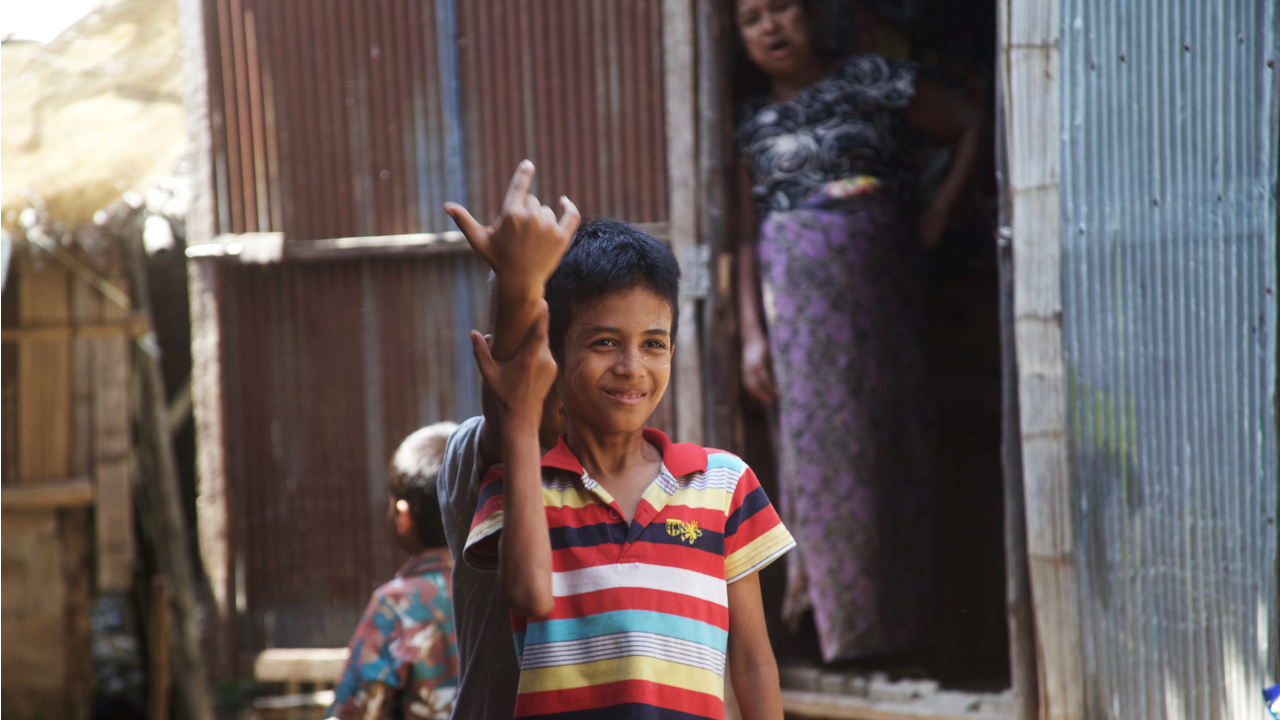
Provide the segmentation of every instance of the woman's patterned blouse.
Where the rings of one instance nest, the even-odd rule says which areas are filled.
[[[876,55],[855,55],[841,61],[829,76],[805,89],[789,101],[767,104],[763,95],[748,99],[741,108],[736,140],[739,153],[751,163],[754,200],[761,218],[771,212],[793,209],[832,181],[865,174],[879,179],[884,189],[905,201],[912,183],[911,132],[903,114],[914,92],[916,64]]]

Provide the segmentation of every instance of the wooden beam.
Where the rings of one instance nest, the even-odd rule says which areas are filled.
[[[349,656],[349,648],[309,648],[303,649],[291,648],[289,649],[269,649],[258,653],[253,662],[253,671],[254,679],[261,682],[331,683],[337,680]]]
[[[736,167],[732,142],[732,111],[728,62],[731,55],[731,37],[736,30],[729,5],[718,0],[697,0],[697,61],[699,229],[700,241],[709,251],[707,294],[703,304],[704,374],[706,410],[707,444],[741,453],[743,443],[740,398],[739,350],[737,336],[737,315],[733,281],[734,255],[728,220],[733,217],[729,178]]]
[[[1009,713],[998,707],[984,708],[984,701],[999,697],[951,691],[941,691],[932,697],[906,702],[882,702],[863,697],[800,690],[782,689],[783,710],[788,717],[817,718],[832,720],[1013,720]]]
[[[1013,303],[1018,382],[1027,557],[1034,612],[1041,717],[1053,720],[1076,720],[1084,716],[1083,656],[1077,585],[1076,505],[1067,468],[1066,395],[1062,342],[1059,254],[1061,242],[1058,162],[1060,153],[1059,14],[1057,1],[999,0],[998,14],[1003,113],[1005,120],[1014,286]]]
[[[122,332],[111,336],[102,336],[91,341],[92,353],[93,472],[96,486],[95,509],[95,524],[97,539],[98,588],[100,592],[128,591],[132,586],[135,549],[133,494],[133,464],[130,456],[134,446],[130,402],[131,344]],[[130,315],[128,310],[109,301],[101,304],[102,319],[109,323],[123,323]],[[128,292],[127,283],[114,277],[108,281],[124,293]]]
[[[407,257],[438,254],[470,253],[470,248],[462,234],[456,231],[438,233],[421,233],[312,240],[289,239],[279,232],[267,232],[217,235],[210,242],[188,246],[187,256],[192,259],[212,258],[249,264],[260,264],[280,262],[351,260],[381,257]],[[668,222],[636,224],[639,228],[659,239],[671,242],[671,227]]]
[[[699,310],[697,296],[689,293],[690,286],[706,278],[705,254],[693,250],[698,243],[698,172],[696,98],[696,36],[692,0],[662,0],[665,131],[667,150],[669,241],[681,262],[685,278],[673,362],[674,370],[670,392],[674,393],[675,435],[679,441],[705,444],[703,359],[699,330]]]
[[[58,508],[86,507],[94,504],[95,495],[94,484],[88,476],[66,480],[4,486],[0,491],[0,505],[5,511],[20,510],[44,510]]]
[[[88,322],[75,322],[68,324],[38,324],[0,330],[3,342],[52,342],[63,341],[76,337],[93,338],[121,336],[131,338],[141,337],[150,331],[144,318],[136,314],[129,314],[122,318],[110,321]]]
[[[212,637],[213,655],[209,661],[219,677],[232,677],[235,672],[235,628],[231,608],[232,591],[231,552],[228,543],[226,473],[221,376],[221,346],[217,268],[211,261],[193,260],[188,262],[189,298],[192,329],[192,401],[196,438],[197,504],[197,535],[202,562],[215,601],[209,611],[207,628]],[[192,181],[192,197],[185,221],[188,248],[211,244],[218,232],[213,155],[214,150],[208,76],[210,34],[205,26],[215,4],[202,0],[178,0],[183,70],[183,103]],[[207,711],[200,710],[200,718],[208,717]]]
[[[152,483],[158,506],[159,542],[170,550],[164,557],[168,567],[160,567],[171,579],[172,615],[176,638],[174,658],[174,682],[184,706],[184,715],[193,720],[213,720],[214,715],[208,694],[198,606],[196,574],[188,548],[188,529],[182,502],[172,436],[169,426],[164,381],[158,357],[138,348],[136,354],[142,400],[139,416],[140,444],[150,451],[154,460],[152,472],[142,477]],[[152,325],[152,314],[145,255],[140,238],[135,238],[130,249],[134,294],[140,311]]]

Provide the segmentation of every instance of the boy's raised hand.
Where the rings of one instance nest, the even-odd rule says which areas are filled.
[[[524,160],[518,166],[510,182],[500,217],[493,226],[484,226],[474,219],[466,208],[456,203],[445,203],[445,210],[456,223],[474,250],[490,265],[500,283],[510,282],[538,289],[538,294],[559,263],[580,223],[580,214],[575,205],[565,197],[561,198],[562,215],[558,221],[550,207],[542,205],[529,191],[535,169],[531,161]]]
[[[536,424],[541,415],[543,403],[556,378],[557,366],[548,346],[549,312],[545,301],[539,301],[538,313],[533,325],[511,358],[505,361],[495,361],[485,338],[478,331],[472,330],[470,334],[476,361],[482,377],[500,408],[506,422],[513,418],[533,419],[536,437]]]

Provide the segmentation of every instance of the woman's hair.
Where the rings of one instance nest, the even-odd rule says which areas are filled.
[[[419,540],[427,548],[443,547],[447,544],[436,487],[438,476],[445,454],[448,438],[458,426],[453,422],[441,422],[420,429],[409,435],[396,450],[390,465],[387,483],[388,494],[394,501],[405,500],[409,505],[410,515],[413,520]]]
[[[679,311],[679,286],[681,274],[678,262],[668,246],[640,229],[623,222],[611,219],[595,219],[583,223],[578,229],[568,250],[546,285],[545,294],[549,309],[549,342],[552,353],[558,360],[563,358],[565,336],[577,307],[614,293],[637,287],[645,287],[669,302],[672,312],[671,338],[676,336]]]
[[[847,53],[852,44],[852,2],[837,0],[796,0],[810,21],[813,34],[813,47],[821,57],[839,57]],[[726,0],[732,29],[732,52],[730,71],[733,85],[731,89],[733,98],[736,103],[769,90],[769,78],[748,56],[737,23],[737,8],[739,0]]]

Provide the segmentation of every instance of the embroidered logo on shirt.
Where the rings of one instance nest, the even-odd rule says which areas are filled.
[[[699,527],[697,521],[686,521],[675,519],[668,519],[666,522],[667,531],[670,536],[677,537],[681,540],[689,542],[691,545],[702,535],[702,531]]]

